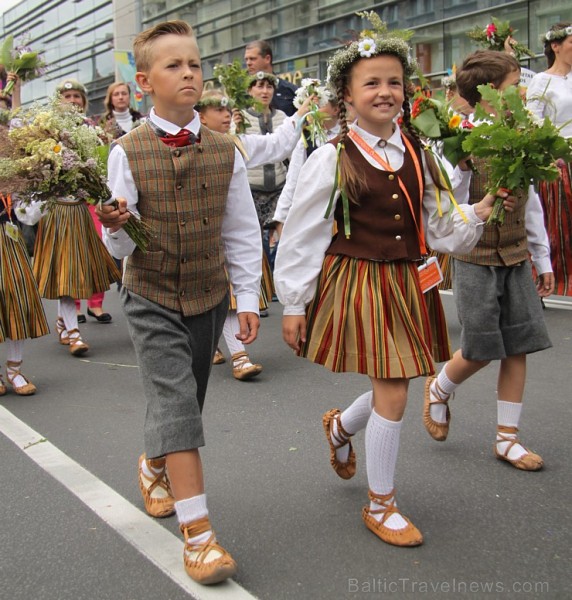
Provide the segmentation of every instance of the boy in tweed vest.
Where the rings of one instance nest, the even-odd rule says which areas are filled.
[[[139,483],[148,513],[159,518],[176,513],[185,539],[184,564],[189,577],[203,584],[214,584],[234,575],[237,563],[216,540],[209,521],[199,448],[205,444],[201,416],[212,360],[229,306],[225,265],[236,296],[240,331],[237,337],[246,345],[256,338],[259,325],[258,302],[261,271],[261,238],[243,159],[228,137],[203,128],[194,107],[201,97],[203,84],[199,50],[191,27],[183,21],[163,22],[139,34],[134,41],[137,83],[154,101],[148,121],[118,140],[109,154],[109,181],[114,197],[119,199],[119,209],[103,206],[99,211],[108,247],[116,258],[128,257],[121,297],[140,367],[147,403],[145,427],[145,453],[139,458]],[[154,236],[146,253],[139,251],[121,228],[133,212],[142,216],[153,228]]]
[[[527,198],[519,198],[514,211],[506,213],[505,223],[501,225],[485,224],[483,235],[471,253],[454,257],[453,272],[454,295],[461,327],[461,347],[436,377],[430,377],[426,382],[423,420],[428,433],[437,441],[444,441],[448,433],[450,418],[448,402],[457,386],[494,360],[500,360],[497,391],[497,433],[494,451],[496,457],[519,469],[530,471],[539,470],[544,465],[541,457],[521,445],[517,436],[526,376],[526,355],[551,346],[543,317],[540,299],[553,293],[554,285],[547,238],[539,199],[531,185]],[[503,52],[477,51],[466,58],[456,77],[459,94],[473,107],[482,100],[476,86],[489,83],[500,90],[519,83],[520,67],[515,58]],[[474,202],[487,184],[480,174],[472,177],[468,202]],[[529,252],[538,274],[536,289],[533,280]],[[486,105],[487,112],[494,113],[492,107]],[[471,176],[467,168],[466,177]]]

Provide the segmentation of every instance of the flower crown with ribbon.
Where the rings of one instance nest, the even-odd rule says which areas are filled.
[[[357,39],[335,52],[328,62],[327,84],[335,88],[336,83],[348,70],[352,64],[363,58],[369,58],[385,54],[393,55],[399,59],[403,66],[405,78],[409,79],[416,72],[417,66],[416,62],[411,55],[411,49],[408,43],[414,32],[402,30],[393,30],[389,32],[386,23],[373,11],[369,12],[356,12],[357,15],[371,22],[373,29],[361,31]]]
[[[562,29],[550,30],[545,33],[542,39],[544,43],[548,43],[561,40],[571,35],[572,35],[572,26],[568,26]]]

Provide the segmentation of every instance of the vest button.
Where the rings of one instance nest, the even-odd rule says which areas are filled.
[[[185,257],[184,256],[181,260],[181,263],[185,264],[187,262],[187,258]]]
[[[179,190],[183,189],[183,185],[182,184],[178,184],[176,187],[177,190]]]
[[[401,215],[397,214],[394,215],[394,220],[398,221],[401,220]]]
[[[182,298],[185,294],[185,290],[183,290],[179,292],[179,294]]]
[[[395,238],[398,242],[399,241],[403,238],[399,235],[396,235]]]
[[[211,292],[211,288],[209,287],[205,288],[204,291],[205,293],[209,293]]]
[[[204,257],[206,260],[210,259],[210,254],[208,253],[207,252],[204,256]]]
[[[520,241],[517,241],[515,245],[518,247],[521,245]]]
[[[180,223],[181,226],[185,226],[186,225],[186,221],[185,220],[181,220]]]
[[[181,155],[181,151],[177,149],[178,150],[174,150],[173,155],[177,157],[179,157]]]
[[[397,200],[399,197],[400,196],[396,193],[392,195],[392,199]]]
[[[392,181],[396,178],[395,177],[393,174],[389,174],[388,177],[389,180]]]
[[[202,185],[203,190],[204,189],[207,189],[208,187],[207,183],[205,181]]]
[[[200,145],[198,145],[197,149],[199,153],[203,153],[203,147]]]
[[[209,223],[209,219],[206,217],[204,218],[203,219],[203,224],[207,225]]]

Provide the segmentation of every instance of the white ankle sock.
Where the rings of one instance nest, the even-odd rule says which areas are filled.
[[[383,495],[390,493],[394,487],[394,476],[398,453],[402,421],[389,421],[378,414],[373,410],[367,423],[365,440],[367,477],[370,490],[376,494]],[[390,529],[404,529],[408,523],[398,514],[394,513],[383,523]],[[371,501],[370,509],[375,511],[383,507]],[[383,517],[383,513],[371,515],[379,521]]]
[[[343,428],[349,435],[354,435],[358,432],[366,427],[373,409],[372,401],[374,392],[370,391],[361,395],[344,411],[340,414],[340,421]],[[343,463],[347,462],[349,455],[349,443],[336,450],[336,456],[337,460]],[[334,419],[333,424],[332,432],[334,436],[339,437],[338,432],[337,421]]]
[[[498,425],[501,426],[518,428],[522,407],[522,403],[509,402],[500,400],[497,403]],[[517,443],[512,446],[508,453],[508,458],[512,460],[517,460],[529,452],[521,445]],[[497,450],[503,455],[507,448],[510,445],[511,441],[499,441],[502,439],[497,432]],[[503,437],[513,439],[517,438],[517,434],[512,434],[502,433]]]
[[[178,521],[181,524],[188,524],[209,515],[208,514],[206,499],[206,494],[202,494],[197,496],[175,502],[175,508]],[[206,542],[213,532],[210,530],[189,539],[188,541],[195,543],[202,543]]]
[[[145,476],[150,479],[153,479],[159,474],[163,471],[164,467],[155,467],[151,465],[149,459],[142,460],[142,471]]]
[[[446,417],[447,405],[440,403],[434,403],[435,400],[439,399],[443,400],[450,396],[458,386],[458,385],[449,380],[446,374],[446,366],[445,366],[431,385],[430,390],[430,399],[431,403],[430,410],[430,416],[435,422],[442,423],[446,423]],[[437,386],[438,385],[444,395],[443,397],[439,394]]]

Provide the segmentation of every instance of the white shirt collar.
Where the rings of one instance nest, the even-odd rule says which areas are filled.
[[[367,144],[373,148],[377,147],[382,138],[370,133],[358,126],[357,121],[351,124],[351,129],[355,130],[364,140]],[[396,125],[395,130],[389,139],[385,140],[384,147],[393,146],[397,149],[403,152],[405,151],[401,136],[400,128]]]
[[[158,116],[155,111],[154,107],[152,107],[149,116],[150,120],[161,129],[172,135],[176,135],[182,128]],[[198,113],[194,110],[194,118],[183,128],[192,132],[193,134],[198,135],[201,127],[200,119]]]

